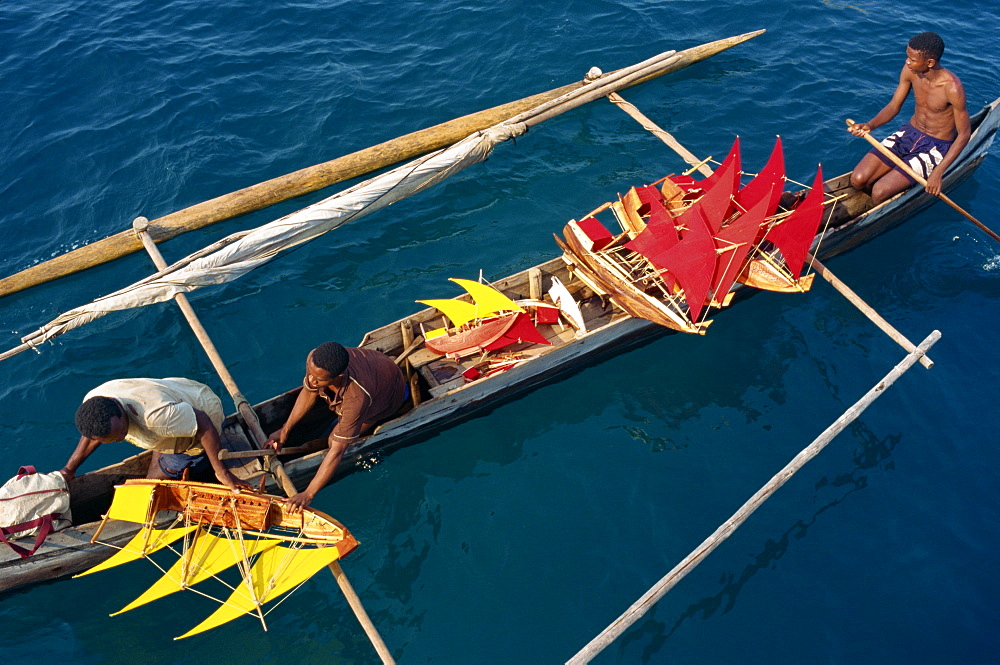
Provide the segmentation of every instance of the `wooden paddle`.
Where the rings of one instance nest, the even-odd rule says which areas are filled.
[[[179,292],[174,298],[217,373],[233,399],[258,448],[263,448],[267,438],[260,425],[257,415],[239,389],[217,350],[184,294]],[[334,560],[329,567],[344,595],[384,664],[395,664],[394,660],[338,562]],[[168,266],[158,248],[148,232],[149,221],[144,217],[137,217],[133,223],[133,228],[157,268],[161,271]],[[266,456],[271,471],[278,480],[287,496],[292,498],[298,491],[276,456]]]
[[[926,187],[928,182],[879,141],[871,136],[870,132],[865,131],[862,135],[865,139],[922,186]],[[957,204],[942,192],[937,194],[938,197],[975,224],[994,239],[1000,242],[1000,236],[994,232]],[[853,127],[856,123],[852,119],[848,118],[846,122],[849,127]]]

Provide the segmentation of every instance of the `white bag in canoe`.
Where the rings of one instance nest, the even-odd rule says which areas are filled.
[[[67,482],[59,471],[43,474],[37,473],[33,465],[19,468],[17,475],[0,487],[0,540],[9,546],[24,559],[35,553],[50,533],[68,527],[71,523],[70,496]],[[10,541],[35,536],[35,542],[30,550]]]

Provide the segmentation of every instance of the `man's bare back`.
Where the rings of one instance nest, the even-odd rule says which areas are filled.
[[[889,103],[870,121],[853,125],[848,131],[859,136],[891,121],[898,113],[912,88],[916,108],[909,122],[911,129],[905,128],[883,141],[927,180],[926,190],[933,195],[940,193],[943,174],[968,143],[972,132],[963,87],[957,76],[940,65],[943,43],[935,33],[923,33],[914,37],[907,48],[907,59],[900,73],[899,83]],[[913,180],[873,150],[861,160],[852,173],[851,183],[855,188],[869,192],[877,205],[913,185]]]

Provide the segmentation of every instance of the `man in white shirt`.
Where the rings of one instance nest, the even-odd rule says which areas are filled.
[[[219,459],[220,431],[224,418],[221,401],[207,385],[184,378],[168,378],[160,379],[134,378],[109,381],[89,392],[76,413],[76,424],[82,436],[74,452],[61,472],[67,481],[71,480],[82,463],[102,444],[126,440],[141,448],[154,451],[147,478],[180,479],[187,468],[196,474],[213,469],[219,482],[231,488],[252,489],[249,484],[235,477]]]

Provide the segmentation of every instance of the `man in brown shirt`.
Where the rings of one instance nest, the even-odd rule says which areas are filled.
[[[331,480],[346,448],[377,425],[389,419],[397,413],[408,396],[408,387],[403,373],[388,356],[377,351],[357,348],[346,348],[335,342],[326,342],[310,352],[306,360],[306,373],[301,390],[284,426],[270,435],[267,445],[280,451],[294,427],[314,408],[326,409],[338,418],[328,438],[329,449],[315,476],[304,491],[288,499],[293,511],[299,511],[309,505],[316,493]]]
[[[942,177],[946,168],[955,161],[970,139],[971,127],[963,85],[955,74],[941,66],[940,59],[944,50],[943,40],[935,32],[924,32],[913,37],[908,44],[906,61],[901,71],[897,88],[890,102],[870,121],[853,125],[847,131],[859,136],[891,121],[900,110],[911,89],[914,93],[915,107],[913,117],[900,130],[881,142],[927,180],[926,192],[935,195],[941,193]],[[870,193],[874,202],[879,204],[915,184],[914,180],[873,148],[856,166],[851,176],[851,186]]]

